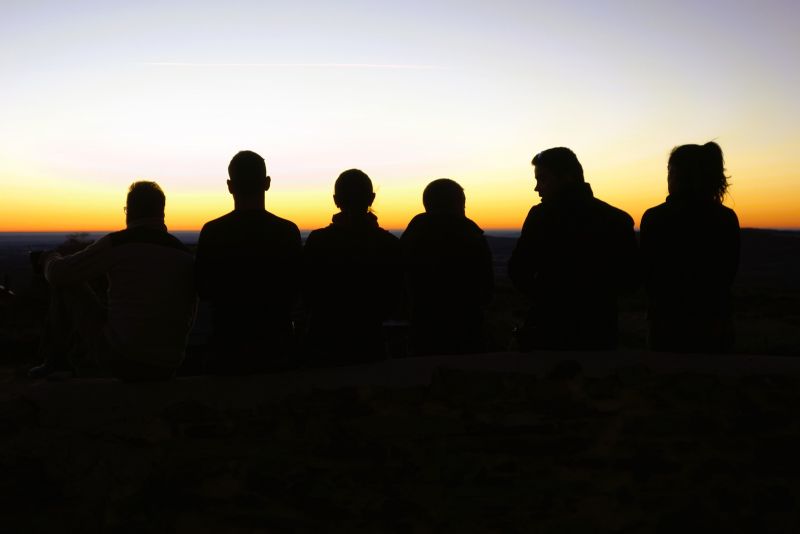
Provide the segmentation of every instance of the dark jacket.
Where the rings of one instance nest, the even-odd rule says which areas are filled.
[[[437,213],[423,213],[414,217],[401,237],[406,275],[407,292],[412,330],[412,349],[415,354],[438,354],[480,352],[485,346],[483,331],[484,310],[491,300],[494,282],[491,252],[481,229],[472,221],[461,214]]]
[[[380,359],[385,357],[382,327],[383,321],[397,313],[401,299],[402,271],[399,241],[395,236],[378,226],[377,218],[371,213],[353,217],[340,213],[333,217],[333,224],[310,233],[304,246],[303,261],[304,300],[308,309],[307,350],[313,363],[334,365]]]
[[[195,264],[195,272],[199,297],[211,304],[213,323],[212,345],[216,347],[215,367],[255,371],[262,367],[269,367],[275,359],[283,360],[292,347],[292,309],[298,294],[299,273],[302,245],[299,230],[295,224],[264,210],[235,210],[204,225],[199,236]]]
[[[107,297],[108,309],[102,335],[105,344],[116,360],[164,368],[177,368],[184,357],[187,337],[192,325],[197,304],[192,277],[192,257],[190,251],[175,237],[169,234],[161,219],[148,220],[131,221],[125,230],[108,234],[79,252],[62,257],[58,254],[51,254],[44,264],[44,274],[51,287],[56,288],[82,285],[104,275],[108,281]],[[86,321],[87,317],[82,316],[77,319]]]
[[[634,291],[639,285],[638,249],[632,219],[627,213],[595,198],[588,183],[562,190],[557,196],[533,207],[525,220],[520,237],[509,261],[509,274],[514,285],[531,300],[531,308],[519,338],[521,349],[608,349],[617,346],[617,296]]]
[[[731,314],[731,287],[738,269],[740,241],[738,220],[734,211],[714,201],[670,195],[665,202],[646,211],[642,219],[640,239],[648,301],[649,339],[651,347],[657,350],[714,352],[728,350],[733,340]]]

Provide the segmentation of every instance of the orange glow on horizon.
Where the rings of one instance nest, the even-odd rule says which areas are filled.
[[[81,198],[57,196],[47,199],[40,196],[7,198],[0,216],[0,232],[44,232],[111,231],[125,227],[124,192],[112,196],[100,194]],[[800,229],[800,216],[793,198],[770,191],[743,193],[733,189],[725,204],[736,211],[742,227],[792,229]],[[511,230],[520,228],[529,209],[540,201],[530,185],[519,195],[507,194],[501,190],[487,191],[480,197],[467,191],[467,215],[486,230]],[[293,221],[303,230],[310,230],[328,225],[336,209],[328,191],[305,191],[299,192],[267,193],[267,210]],[[230,196],[208,193],[196,194],[176,193],[167,197],[166,222],[171,231],[198,231],[203,224],[232,210],[234,205]],[[403,230],[414,215],[423,211],[420,192],[398,190],[379,194],[373,207],[382,227],[393,230]],[[593,185],[596,196],[628,212],[637,226],[645,209],[663,201],[664,193],[643,198],[625,191],[611,190]]]
[[[120,174],[109,180],[56,179],[46,173],[9,175],[0,173],[0,182],[6,184],[0,212],[0,232],[36,232],[110,231],[125,227],[123,208],[128,185],[133,180]],[[800,228],[800,180],[777,159],[771,168],[756,163],[773,157],[768,153],[752,155],[728,169],[732,182],[725,204],[735,210],[743,227],[792,229]],[[531,206],[540,202],[534,188],[532,168],[522,157],[514,157],[522,161],[517,166],[492,171],[476,170],[469,160],[450,175],[464,187],[467,199],[467,215],[486,230],[512,230],[520,228]],[[597,197],[628,212],[637,226],[645,210],[664,201],[666,193],[665,154],[655,154],[648,158],[606,162],[590,152],[583,162],[586,176]],[[333,178],[324,182],[280,167],[266,196],[267,210],[294,222],[304,231],[327,226],[336,210],[332,199]],[[377,196],[373,208],[382,227],[393,230],[403,230],[412,217],[424,210],[421,199],[423,188],[432,178],[449,175],[436,168],[424,173],[388,167],[371,171]],[[204,223],[233,210],[233,200],[224,185],[224,179],[212,178],[215,187],[203,186],[194,191],[179,177],[166,175],[156,180],[167,193],[166,224],[171,231],[197,231]],[[508,161],[509,155],[497,155],[492,161]],[[335,176],[335,172],[327,169],[320,175]],[[406,178],[408,174],[428,176],[424,178]]]

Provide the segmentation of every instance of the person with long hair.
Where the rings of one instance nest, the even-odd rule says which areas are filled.
[[[312,365],[338,365],[383,359],[386,355],[383,334],[383,322],[396,313],[400,307],[402,289],[402,263],[398,238],[379,226],[377,216],[370,210],[375,196],[370,178],[359,169],[349,169],[336,179],[333,200],[340,211],[334,215],[330,226],[312,231],[305,242],[303,254],[304,276],[304,301],[309,313],[305,349]]]
[[[730,183],[725,173],[723,151],[714,141],[703,145],[689,144],[675,147],[669,156],[667,181],[669,195],[665,202],[646,211],[641,221],[640,240],[648,302],[648,343],[653,350],[677,352],[726,352],[732,348],[734,337],[731,289],[739,265],[740,232],[738,218],[733,210],[722,205]]]

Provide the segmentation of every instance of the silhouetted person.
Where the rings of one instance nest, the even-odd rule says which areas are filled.
[[[91,358],[123,380],[159,380],[171,378],[184,357],[186,340],[194,318],[196,303],[192,274],[192,255],[177,238],[168,233],[164,221],[165,195],[155,182],[135,182],[130,186],[126,206],[126,229],[105,236],[78,252],[65,256],[52,252],[43,254],[40,260],[45,277],[50,286],[50,306],[45,325],[42,347],[45,363],[29,372],[34,377],[44,376],[64,366],[63,357],[77,338]],[[107,307],[102,304],[88,284],[99,276],[106,276],[108,281]]]
[[[264,159],[252,151],[243,151],[236,154],[229,163],[227,187],[234,199],[234,210],[204,225],[199,236],[195,262],[198,293],[202,299],[210,303],[212,312],[211,354],[207,362],[207,370],[214,373],[236,374],[266,371],[291,365],[293,349],[292,310],[298,295],[299,270],[302,247],[300,234],[296,225],[265,210],[265,192],[270,188],[271,180],[267,174]]]
[[[559,147],[542,151],[533,158],[537,191],[543,201],[530,210],[509,263],[509,274],[514,285],[531,300],[531,308],[518,337],[521,350],[540,349],[611,349],[617,345],[617,297],[638,287],[638,253],[632,218],[627,213],[594,198],[590,185],[584,181],[583,169],[574,153],[567,148]]]
[[[733,327],[731,315],[731,289],[739,264],[739,224],[735,212],[721,204],[728,186],[722,151],[716,143],[710,142],[703,145],[682,145],[671,150],[668,166],[668,196],[665,202],[646,211],[641,222],[640,240],[648,300],[649,344],[654,350],[684,352],[721,352],[730,350],[733,342]]]
[[[420,355],[480,352],[485,349],[484,310],[491,300],[494,283],[491,252],[481,229],[465,215],[465,195],[460,185],[451,179],[439,179],[430,183],[424,190],[423,203],[426,211],[414,217],[401,237],[410,310],[412,353]]]
[[[310,232],[304,247],[304,293],[309,315],[307,349],[312,362],[325,365],[335,365],[381,359],[385,357],[382,323],[396,312],[399,304],[402,284],[402,265],[398,238],[378,226],[377,217],[369,211],[375,197],[370,178],[360,170],[352,169],[342,173],[335,182],[334,202],[341,211],[333,216],[332,225]]]

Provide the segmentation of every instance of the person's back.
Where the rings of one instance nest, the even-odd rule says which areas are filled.
[[[193,322],[196,306],[191,253],[178,239],[168,233],[164,221],[164,195],[159,186],[152,182],[135,182],[129,190],[126,209],[127,229],[106,235],[79,252],[63,257],[53,252],[42,259],[44,275],[51,287],[51,294],[55,304],[51,309],[45,334],[44,349],[63,349],[69,342],[62,338],[70,333],[77,334],[92,358],[124,380],[164,379],[171,377],[184,358],[187,336]],[[103,274],[107,279],[107,305],[102,305],[88,284]],[[44,366],[30,370],[32,376],[45,376],[48,372],[48,354]]]
[[[738,268],[739,254],[739,223],[734,211],[722,205],[721,201],[727,189],[727,180],[724,174],[721,152],[715,143],[702,146],[686,145],[674,149],[670,159],[669,196],[665,202],[646,211],[642,219],[640,238],[644,268],[645,284],[648,296],[649,345],[655,350],[710,352],[729,350],[733,341],[733,328],[731,316],[731,288]],[[704,167],[702,163],[708,155],[717,163]],[[696,190],[706,183],[706,191]]]
[[[519,338],[522,349],[611,349],[617,345],[617,297],[638,287],[638,252],[632,218],[626,213],[595,198],[589,185],[583,181],[582,169],[570,150],[565,158],[576,169],[565,182],[560,174],[561,154],[551,152],[565,149],[550,149],[534,157],[538,188],[543,202],[530,210],[509,264],[509,274],[515,286],[531,300],[531,308]]]
[[[264,210],[264,191],[270,186],[262,158],[251,152],[241,152],[231,162],[229,187],[236,203],[234,211],[205,224],[199,237],[195,266],[198,292],[201,298],[209,302],[212,310],[211,356],[208,363],[211,372],[254,372],[287,365],[293,349],[292,310],[297,294],[301,248],[300,234],[297,225]],[[248,180],[259,184],[253,187]]]
[[[491,298],[493,287],[492,256],[482,230],[464,214],[464,192],[453,180],[441,179],[429,184],[422,197],[427,212],[414,217],[401,237],[409,302],[412,353],[418,355],[480,352],[485,349],[484,310]]]
[[[309,315],[307,332],[306,347],[311,363],[333,365],[381,359],[385,356],[382,323],[397,309],[402,276],[398,238],[378,226],[377,218],[367,210],[374,197],[369,179],[361,171],[351,170],[342,174],[337,182],[336,204],[343,210],[335,215],[331,225],[311,232],[306,241],[303,254],[304,276],[304,296]],[[350,202],[346,185],[352,182],[364,187],[363,195],[355,194],[358,202]]]
[[[188,331],[191,326],[196,304],[192,273],[193,265],[191,252],[164,228],[148,225],[134,226],[109,235],[112,261],[108,270],[108,330],[110,341],[131,360],[177,367],[183,358]]]

